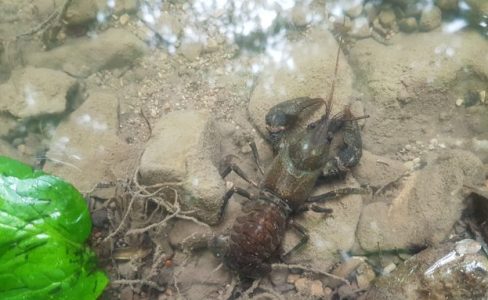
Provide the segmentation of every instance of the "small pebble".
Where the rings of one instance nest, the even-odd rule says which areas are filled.
[[[300,5],[296,5],[292,10],[291,14],[291,18],[292,22],[295,26],[300,27],[306,26],[309,22],[307,16],[308,9],[306,6]]]
[[[449,113],[444,112],[440,112],[442,113],[439,113],[439,120],[442,121],[446,121],[450,119],[450,117]]]
[[[420,30],[425,31],[430,31],[440,26],[442,21],[442,14],[440,9],[436,6],[431,6],[433,7],[428,7],[423,10],[420,18],[419,25]]]
[[[311,282],[310,292],[311,296],[316,297],[322,297],[324,296],[324,292],[322,284],[323,283],[319,280],[315,280]]]
[[[458,9],[459,5],[459,0],[437,0],[436,3],[436,4],[441,10],[446,11],[454,11]]]
[[[351,30],[349,34],[350,36],[358,38],[366,38],[370,36],[371,34],[371,30],[369,24],[369,23],[366,17],[361,17],[354,20],[353,21]]]
[[[306,294],[308,289],[308,280],[305,278],[298,278],[294,283],[296,289],[298,293]]]
[[[479,94],[480,102],[484,104],[488,103],[486,100],[486,91],[484,90],[480,91]]]
[[[333,292],[331,288],[330,287],[326,287],[323,289],[324,297],[325,299],[329,299],[329,297],[332,293]]]
[[[287,278],[287,283],[295,283],[300,277],[300,275],[298,274],[289,274]]]
[[[352,258],[348,259],[338,266],[333,272],[334,275],[341,277],[347,277],[358,268],[360,264],[364,262],[364,260],[358,257],[350,257]]]
[[[346,9],[345,13],[350,17],[353,18],[355,18],[362,14],[363,8],[363,6],[360,2],[359,4]]]
[[[459,107],[463,105],[464,101],[462,98],[458,98],[455,103],[457,107],[458,106]]]
[[[403,11],[405,17],[419,17],[421,14],[423,5],[418,5],[417,1],[406,1],[409,3],[407,3],[405,8]]]
[[[180,48],[180,53],[186,58],[191,61],[193,61],[197,60],[200,56],[202,52],[204,47],[203,43],[199,42],[187,42],[182,44]]]
[[[481,244],[474,240],[470,239],[467,239],[456,242],[455,247],[456,252],[460,255],[471,254],[477,253],[481,248]]]
[[[130,18],[128,14],[124,14],[121,16],[120,17],[119,21],[121,25],[126,25],[128,22]]]
[[[204,51],[208,53],[217,51],[219,49],[219,45],[217,41],[216,40],[211,38],[211,39],[208,40]]]
[[[377,6],[370,2],[369,2],[364,5],[364,10],[369,22],[371,23],[372,22],[376,19],[379,13],[379,9]]]
[[[247,154],[249,153],[253,150],[247,145],[243,146],[242,146],[240,151],[242,152],[240,153]]]
[[[385,266],[382,272],[383,275],[385,275],[389,274],[394,270],[396,269],[396,265],[393,263],[388,264],[386,267]]]
[[[408,17],[410,18],[405,18],[400,21],[399,24],[399,29],[404,32],[410,33],[416,31],[418,26],[417,21],[414,17]]]
[[[385,9],[381,11],[379,15],[379,20],[382,25],[387,28],[391,28],[396,19],[396,17],[394,11],[391,9]]]
[[[414,168],[413,162],[411,161],[407,161],[403,164],[405,168],[409,170],[413,170]]]
[[[366,289],[370,286],[372,281],[374,280],[376,276],[374,271],[370,265],[366,263],[364,263],[358,268],[357,272],[358,274],[356,277],[356,281],[359,289]]]
[[[26,152],[26,148],[25,144],[19,144],[17,147],[17,149],[20,153],[25,154]]]

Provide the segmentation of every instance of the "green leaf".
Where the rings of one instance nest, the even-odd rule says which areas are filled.
[[[59,299],[74,299],[89,300],[96,299],[103,291],[108,282],[106,275],[97,269],[96,255],[84,244],[90,234],[92,225],[86,202],[80,193],[70,184],[57,177],[45,174],[22,163],[0,155],[0,300]]]

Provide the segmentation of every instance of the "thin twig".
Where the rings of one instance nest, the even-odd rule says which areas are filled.
[[[52,162],[60,164],[65,165],[74,169],[80,172],[82,172],[82,170],[80,168],[73,164],[60,160],[53,158],[51,158],[46,156],[44,157],[40,157],[40,159],[44,159],[52,161]]]
[[[142,108],[140,108],[140,111],[142,116],[146,123],[148,130],[148,137],[146,141],[146,142],[151,138],[152,134],[152,128],[150,123]]]
[[[68,8],[72,1],[73,0],[66,0],[61,8],[62,9],[56,9],[49,15],[47,19],[30,30],[24,33],[22,33],[16,36],[16,40],[22,37],[29,36],[33,35],[42,30],[46,28],[49,23],[51,23],[56,17],[56,23],[60,23],[64,17]]]
[[[120,280],[115,280],[111,281],[111,284],[114,285],[131,285],[136,284],[145,285],[155,289],[161,292],[167,291],[166,290],[166,288],[164,287],[159,286],[158,284],[153,281],[142,279],[130,280],[122,279],[118,279]]]
[[[177,298],[181,298],[181,292],[178,286],[177,278],[175,272],[173,272],[173,280],[174,286],[176,290],[179,297]]]
[[[153,228],[160,226],[166,223],[171,219],[175,217],[179,212],[179,209],[172,214],[167,216],[161,221],[157,223],[154,223],[148,226],[141,228],[132,229],[127,232],[127,235],[130,235],[143,233],[148,231]]]
[[[297,264],[285,264],[277,263],[272,265],[273,270],[274,269],[299,269],[317,274],[323,275],[340,281],[346,284],[350,284],[349,281],[342,277],[323,271]]]
[[[117,234],[121,229],[125,223],[128,216],[137,197],[133,196],[130,201],[127,209],[121,221],[116,229],[106,237],[104,238],[103,242],[105,242],[110,239]]]
[[[176,218],[181,219],[187,220],[191,221],[196,224],[202,226],[209,228],[211,228],[211,226],[205,223],[200,221],[195,218],[190,216],[183,215],[181,214],[186,212],[182,212],[178,214],[177,213]]]
[[[30,36],[33,35],[42,30],[55,18],[59,15],[59,12],[56,10],[49,15],[47,19],[30,30],[26,32],[19,34],[14,38],[18,39],[26,36]]]

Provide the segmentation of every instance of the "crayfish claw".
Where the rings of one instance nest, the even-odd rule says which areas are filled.
[[[303,113],[309,109],[317,108],[326,102],[321,98],[299,97],[282,102],[272,107],[266,115],[265,120],[267,129],[269,133],[269,138],[275,150],[277,149],[284,134],[289,130],[294,127]]]

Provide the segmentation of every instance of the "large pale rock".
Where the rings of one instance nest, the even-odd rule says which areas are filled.
[[[464,96],[468,90],[485,90],[488,76],[488,43],[478,32],[466,31],[453,34],[446,34],[439,32],[409,35],[399,34],[394,38],[392,46],[386,47],[370,39],[357,41],[350,53],[351,66],[355,66],[357,85],[366,88],[370,96],[363,99],[365,108],[370,116],[363,131],[365,148],[380,155],[397,151],[406,144],[421,140],[429,140],[436,137],[439,132],[447,132],[452,136],[467,136],[470,132],[462,114],[452,114],[456,99]],[[447,122],[438,121],[437,117],[441,114],[453,115]]]
[[[15,70],[7,83],[0,85],[0,111],[7,112],[16,117],[20,118],[37,117],[50,114],[62,114],[66,109],[68,96],[76,94],[79,86],[77,80],[60,71],[42,68],[25,67],[27,68]]]
[[[279,64],[271,63],[265,66],[259,78],[251,97],[248,109],[251,120],[262,133],[266,133],[264,118],[266,114],[272,106],[289,99],[307,96],[328,98],[334,74],[335,62],[338,45],[333,36],[327,31],[314,29],[307,39],[297,42],[291,42],[285,49],[284,55],[289,55],[288,59]],[[341,54],[335,90],[334,103],[335,111],[341,110],[347,102],[352,90],[352,72],[344,56]],[[314,114],[315,118],[324,113],[323,108]],[[305,116],[309,119],[313,119],[313,116]]]
[[[145,53],[147,49],[146,45],[131,33],[122,29],[110,29],[94,37],[87,37],[78,39],[68,42],[62,46],[46,52],[35,53],[28,55],[26,59],[28,64],[36,66],[62,70],[74,76],[86,77],[95,72],[106,69],[120,68],[126,66],[131,65],[140,57]]]
[[[222,197],[225,192],[225,186],[215,166],[220,152],[220,136],[208,112],[186,111],[178,111],[163,116],[154,128],[152,137],[149,141],[141,160],[140,169],[141,181],[148,185],[157,183],[176,182],[182,184],[179,190],[180,202],[185,210],[196,210],[195,215],[204,221],[212,224],[218,221],[220,208],[223,202]]]
[[[412,300],[435,299],[488,299],[488,259],[481,249],[481,245],[476,241],[467,239],[454,243],[448,243],[435,248],[431,248],[423,251],[409,259],[393,272],[387,276],[380,277],[363,299],[373,300],[400,299]]]
[[[340,255],[340,251],[349,251],[353,246],[355,239],[355,233],[362,207],[362,197],[359,195],[349,195],[336,200],[329,201],[323,206],[334,210],[330,216],[319,213],[311,212],[307,212],[293,219],[298,223],[304,226],[307,230],[310,238],[306,245],[301,249],[289,256],[288,262],[293,263],[300,263],[309,265],[321,270],[327,270],[341,259]],[[335,189],[349,187],[358,187],[357,183],[350,174],[345,181],[325,185],[318,188],[314,194],[321,194]],[[296,243],[296,239],[291,239],[289,235],[285,238],[285,250],[293,247]]]
[[[113,166],[119,163],[124,159],[124,143],[120,141],[117,135],[118,122],[117,115],[118,100],[112,93],[101,91],[94,91],[82,105],[65,120],[60,123],[55,132],[49,150],[46,155],[48,159],[44,169],[73,183],[82,192],[91,191],[97,183],[114,181],[117,176],[113,174]]]
[[[483,167],[479,159],[470,152],[458,150],[442,153],[435,159],[430,160],[425,168],[415,172],[404,180],[395,195],[379,201],[371,203],[363,208],[357,231],[357,238],[362,248],[368,251],[377,251],[377,249],[402,249],[411,247],[415,245],[421,245],[437,243],[445,238],[461,215],[464,206],[463,184],[470,184],[474,185],[482,183],[484,179]]]
[[[379,188],[381,187],[402,175],[408,169],[401,162],[378,156],[368,151],[363,151],[361,159],[358,165],[351,170],[353,174],[360,184],[365,184],[374,187]]]

